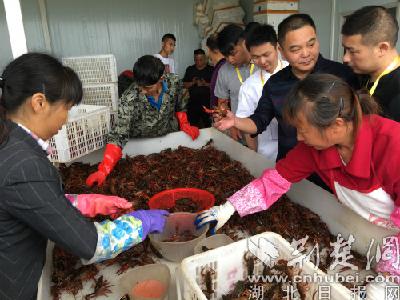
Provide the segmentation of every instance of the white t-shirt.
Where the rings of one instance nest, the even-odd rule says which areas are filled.
[[[175,69],[175,65],[174,60],[172,57],[168,57],[166,58],[161,56],[161,55],[157,53],[152,56],[159,58],[164,64],[166,68],[166,73],[176,73]]]
[[[272,75],[263,70],[258,70],[247,79],[240,88],[238,102],[238,108],[236,112],[236,116],[242,118],[246,118],[253,114],[257,106],[262,94],[263,86],[270,77]],[[264,132],[258,136],[258,147],[257,152],[265,156],[269,159],[275,161],[277,156],[278,148],[278,121],[274,118]],[[273,73],[274,74],[289,65],[286,61],[279,60],[276,68]]]

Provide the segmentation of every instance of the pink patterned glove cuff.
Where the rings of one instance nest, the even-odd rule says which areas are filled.
[[[65,194],[65,197],[70,201],[72,205],[76,207],[77,201],[77,196],[79,195],[75,194]]]
[[[74,207],[75,207],[84,215],[90,212],[90,203],[89,199],[91,194],[65,194],[65,196],[71,203]]]
[[[400,207],[396,206],[390,216],[390,218],[393,223],[394,224],[398,227],[400,227]]]
[[[400,235],[394,236],[388,237],[383,240],[385,240],[382,249],[382,256],[376,267],[376,271],[383,273],[388,273],[391,275],[395,275],[400,276],[400,270],[399,243]],[[397,279],[397,283],[399,283],[398,281]]]
[[[274,169],[266,169],[261,177],[256,179],[228,198],[228,200],[235,208],[241,217],[267,209],[280,198],[280,196],[289,190],[291,183],[284,178]]]

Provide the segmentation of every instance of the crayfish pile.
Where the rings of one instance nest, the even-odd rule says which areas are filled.
[[[91,166],[87,164],[75,163],[69,166],[61,165],[60,170],[66,193],[76,194],[85,193],[96,193],[114,195],[124,198],[133,203],[133,209],[149,209],[147,202],[152,196],[166,189],[189,187],[204,189],[215,195],[216,205],[223,203],[232,194],[251,181],[253,177],[239,162],[231,160],[226,153],[217,150],[209,143],[201,149],[192,149],[185,147],[180,147],[175,150],[167,149],[159,153],[145,156],[141,155],[124,159],[119,162],[107,179],[103,186],[90,188],[86,186],[85,181],[89,174],[97,170],[97,165]],[[115,264],[119,267],[117,273],[121,274],[130,268],[155,262],[150,255],[160,256],[147,240],[133,247],[115,258],[89,267],[82,266],[79,259],[56,247],[53,254],[52,292],[54,299],[58,299],[63,292],[75,295],[82,289],[82,282],[91,280],[96,287],[98,271],[106,266]],[[177,200],[175,207],[171,208],[170,212],[184,211],[193,212],[198,211],[197,205],[189,198]],[[108,289],[98,289],[98,295],[103,294]],[[97,217],[93,221],[102,221],[104,217]],[[94,295],[89,295],[90,299],[94,298]]]
[[[158,153],[145,156],[141,155],[120,160],[103,185],[90,188],[86,186],[85,181],[89,174],[97,170],[97,165],[91,166],[87,164],[75,163],[69,166],[61,165],[60,170],[66,193],[74,194],[87,193],[96,193],[123,197],[132,203],[135,210],[144,209],[149,209],[147,202],[154,195],[166,189],[189,187],[207,190],[214,195],[216,200],[215,205],[219,205],[225,202],[227,198],[247,184],[255,178],[238,162],[233,160],[224,152],[214,149],[211,141],[199,150],[180,146],[175,150],[167,149]],[[319,246],[320,258],[320,268],[325,271],[330,264],[331,242],[333,238],[327,227],[315,213],[291,201],[284,196],[268,210],[241,218],[236,214],[218,231],[229,235],[234,241],[243,237],[240,233],[252,235],[268,231],[272,231],[280,234],[291,243],[293,239],[298,240],[308,236],[305,247],[310,250],[317,242]],[[109,283],[97,274],[105,267],[116,264],[118,268],[117,274],[121,274],[130,268],[140,265],[154,263],[153,257],[159,255],[146,240],[111,260],[85,267],[81,265],[79,259],[61,250],[56,247],[53,253],[52,293],[55,300],[63,293],[70,293],[75,296],[82,288],[82,282],[91,280],[95,288],[93,293],[86,295],[87,299],[92,299],[101,295],[108,295],[110,288]],[[175,208],[170,209],[170,212],[183,211],[197,211],[197,208],[191,199],[182,199]],[[358,265],[365,265],[365,258],[356,255],[352,263]],[[93,221],[98,221],[105,218],[97,218]]]
[[[286,278],[286,282],[268,283],[270,282],[251,282],[247,280],[238,281],[231,292],[222,296],[223,300],[269,300],[292,299],[308,299],[313,298],[316,291],[311,289],[311,285],[306,283],[301,283],[294,281],[294,277],[301,274],[301,269],[287,266],[288,262],[289,261],[281,259],[274,266],[270,267],[264,265],[263,276],[281,276]]]

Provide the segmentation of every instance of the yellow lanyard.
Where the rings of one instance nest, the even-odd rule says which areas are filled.
[[[271,75],[276,73],[277,72],[282,69],[282,64],[281,60],[278,60],[277,68],[275,69],[275,73],[274,71]],[[262,69],[260,69],[260,77],[262,84],[263,87],[265,82],[266,81],[264,81]]]
[[[243,79],[241,74],[238,68],[239,67],[235,67],[235,70],[237,74],[237,76],[241,84],[243,84]],[[250,74],[251,76],[254,70],[254,64],[250,64]]]
[[[262,84],[263,87],[264,85],[264,80],[262,71],[260,68],[260,76]]]
[[[395,69],[398,64],[399,60],[399,56],[397,56],[392,62],[378,77],[375,81],[372,87],[370,88],[369,93],[372,96],[374,93],[376,88],[377,88],[379,81],[381,78],[383,76],[388,74]]]

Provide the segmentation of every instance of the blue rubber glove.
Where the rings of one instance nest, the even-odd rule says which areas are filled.
[[[146,238],[149,233],[162,232],[164,228],[166,219],[167,215],[168,217],[169,212],[165,210],[139,210],[127,214],[142,221],[143,240]]]
[[[225,203],[219,206],[215,206],[209,209],[198,214],[196,218],[194,223],[197,229],[199,229],[207,223],[214,224],[216,223],[216,225],[210,229],[210,234],[212,235],[228,221],[230,217],[234,214],[235,210],[234,206],[227,200]]]

